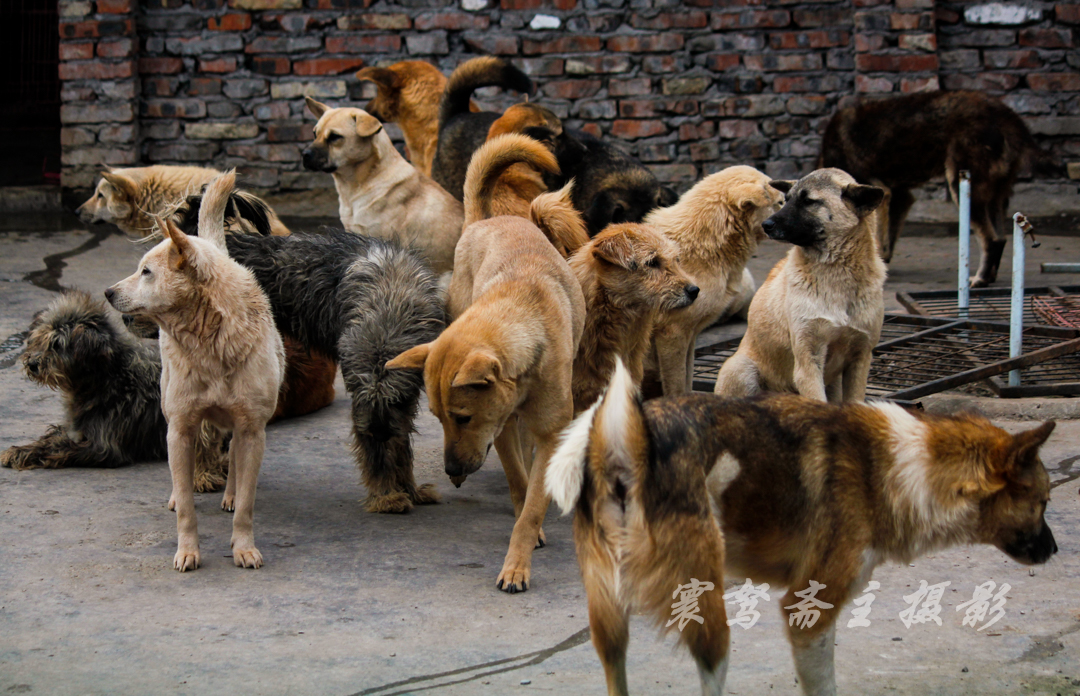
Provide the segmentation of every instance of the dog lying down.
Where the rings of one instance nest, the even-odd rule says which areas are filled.
[[[833,405],[793,395],[765,395],[743,400],[700,394],[641,401],[626,369],[619,364],[603,398],[566,430],[547,470],[547,491],[565,514],[574,511],[574,537],[588,600],[592,639],[605,671],[609,694],[628,694],[625,666],[629,613],[643,612],[662,626],[673,627],[672,593],[696,582],[713,584],[697,598],[701,621],[680,621],[678,638],[696,660],[704,695],[725,694],[729,633],[722,590],[726,576],[788,589],[781,601],[801,689],[810,696],[836,694],[833,657],[836,623],[849,599],[866,587],[876,566],[887,561],[908,563],[925,554],[962,544],[991,544],[1024,565],[1045,563],[1058,549],[1044,516],[1051,484],[1038,452],[1055,427],[1052,421],[1012,436],[976,415],[938,416],[909,411],[888,402]],[[819,621],[804,626],[793,618],[806,587],[818,587]]]

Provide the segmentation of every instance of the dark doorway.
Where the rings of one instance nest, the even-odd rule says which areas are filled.
[[[54,0],[0,0],[0,65],[6,66],[0,72],[0,163],[0,186],[54,184],[60,184],[60,84],[58,75],[59,51],[58,3]]]

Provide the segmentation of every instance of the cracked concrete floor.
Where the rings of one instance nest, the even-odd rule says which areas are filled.
[[[0,471],[0,693],[54,694],[247,693],[270,694],[604,694],[603,674],[587,636],[586,606],[574,556],[569,520],[550,512],[545,527],[550,545],[534,553],[533,586],[525,594],[505,595],[493,587],[514,523],[506,483],[494,452],[485,467],[456,490],[441,471],[441,432],[431,415],[422,411],[416,443],[417,480],[437,483],[444,501],[403,516],[370,515],[361,509],[362,488],[348,452],[348,403],[339,379],[339,396],[332,406],[317,414],[270,426],[256,509],[256,536],[267,563],[258,571],[236,569],[229,556],[230,517],[218,510],[219,493],[196,496],[205,567],[184,575],[169,569],[175,546],[175,517],[165,509],[170,480],[164,462],[113,470]],[[841,694],[1073,694],[1080,691],[1080,497],[1080,422],[1061,423],[1043,453],[1056,485],[1047,516],[1062,550],[1033,576],[991,547],[957,548],[902,567],[884,566],[874,576],[881,583],[867,628],[838,629],[837,667]],[[55,293],[26,281],[27,273],[42,286],[80,287],[96,293],[133,270],[142,250],[119,236],[76,232],[0,233],[0,340],[21,331]],[[752,629],[734,628],[728,690],[732,694],[799,694],[775,594]],[[0,447],[28,442],[60,417],[58,396],[25,381],[15,364],[18,339],[0,346],[0,380]],[[637,694],[698,693],[696,672],[687,656],[635,618],[629,660],[630,689]],[[895,308],[894,289],[948,287],[956,274],[945,267],[953,240],[915,237],[902,240],[886,297]],[[1004,619],[985,632],[963,626],[955,609],[986,579],[1011,585]],[[898,616],[920,580],[949,583],[942,602],[942,623],[904,627]],[[1047,258],[1080,258],[1080,238],[1054,237],[1041,247]],[[766,243],[751,266],[759,277],[785,249]]]

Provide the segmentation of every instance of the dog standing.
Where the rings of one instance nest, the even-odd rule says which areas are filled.
[[[352,233],[380,237],[417,250],[439,275],[453,269],[454,250],[462,228],[463,206],[437,184],[406,161],[395,148],[379,121],[363,110],[351,108],[332,108],[306,97],[308,109],[319,119],[314,128],[315,140],[302,152],[304,168],[331,173],[338,193],[340,215],[343,226]]]
[[[422,370],[430,407],[443,426],[445,471],[457,485],[482,466],[493,442],[506,474],[517,518],[497,586],[510,593],[528,590],[533,547],[544,542],[541,526],[549,501],[543,487],[546,465],[557,444],[557,434],[573,418],[572,367],[583,329],[585,309],[581,287],[566,262],[537,226],[520,216],[500,216],[475,222],[464,229],[456,252],[455,269],[448,293],[452,324],[433,342],[408,350],[387,363],[388,370]],[[470,166],[465,189],[467,210],[482,209],[477,199],[491,195],[479,185],[494,180],[479,168],[483,161],[476,158]],[[535,458],[521,440],[536,442]]]
[[[701,290],[698,300],[688,307],[664,312],[658,319],[653,335],[655,366],[659,372],[664,395],[675,395],[690,392],[692,385],[695,342],[702,331],[723,317],[732,316],[746,309],[754,293],[753,280],[745,266],[765,235],[761,224],[783,204],[783,194],[769,186],[769,177],[749,166],[733,166],[704,178],[670,207],[654,209],[646,218],[646,223],[678,244],[680,264]]]
[[[972,288],[985,286],[995,281],[1006,239],[1008,202],[1018,174],[1029,163],[1039,170],[1058,173],[1060,166],[1039,149],[1022,119],[995,97],[972,91],[918,93],[865,102],[838,111],[829,122],[823,137],[819,166],[842,169],[864,184],[881,185],[892,191],[889,206],[882,216],[888,220],[887,229],[882,228],[881,249],[885,262],[890,260],[905,220],[915,200],[909,190],[943,173],[954,201],[958,201],[959,171],[971,171],[971,223],[982,244],[982,258],[978,272],[971,279]]]
[[[693,579],[714,583],[699,599],[701,624],[690,621],[679,637],[697,659],[704,694],[724,694],[727,636],[721,574],[788,589],[781,601],[800,685],[807,696],[835,696],[834,649],[836,623],[849,599],[865,588],[876,566],[885,562],[910,563],[920,556],[960,544],[991,544],[1022,565],[1045,563],[1058,549],[1044,516],[1051,483],[1037,452],[1055,427],[1053,421],[1013,436],[977,416],[938,416],[909,411],[890,403],[830,405],[792,395],[764,395],[741,401],[700,394],[640,402],[624,368],[619,367],[603,400],[569,427],[549,467],[548,492],[565,513],[574,510],[575,541],[588,598],[593,641],[607,674],[610,694],[626,694],[625,659],[628,611],[639,607],[659,622],[670,618],[672,590]],[[802,626],[793,616],[806,589],[815,587],[820,617],[812,626]]]
[[[62,393],[66,418],[62,424],[50,426],[46,434],[31,445],[10,447],[0,455],[0,465],[18,470],[41,468],[50,469],[72,467],[116,467],[144,461],[155,461],[167,458],[166,423],[161,407],[160,390],[161,361],[157,350],[138,340],[108,312],[103,302],[83,292],[69,290],[51,302],[49,307],[36,315],[30,325],[25,350],[21,359],[26,375],[33,381]],[[228,447],[218,429],[205,424],[196,443],[194,485],[195,492],[213,491],[225,484],[228,462]]]
[[[761,224],[768,237],[796,245],[774,267],[751,303],[746,333],[736,353],[723,364],[714,391],[725,396],[748,396],[763,390],[791,392],[829,403],[864,400],[873,348],[879,340],[884,314],[883,286],[886,272],[877,250],[874,213],[884,195],[880,188],[859,185],[847,173],[834,169],[816,170],[797,182],[773,181],[770,185],[788,194],[782,209]]]
[[[137,272],[106,290],[106,297],[118,311],[148,316],[159,324],[162,365],[161,383],[162,407],[168,422],[168,451],[177,517],[178,547],[173,566],[181,572],[199,567],[200,557],[193,496],[193,444],[202,419],[233,432],[228,478],[223,508],[235,507],[231,545],[236,566],[259,568],[263,558],[255,545],[252,520],[257,480],[265,445],[265,425],[274,412],[284,373],[284,350],[265,294],[261,291],[252,273],[229,258],[225,246],[224,213],[236,176],[231,171],[214,180],[206,189],[200,213],[199,237],[188,237],[167,218],[160,223],[168,237],[144,255]]]

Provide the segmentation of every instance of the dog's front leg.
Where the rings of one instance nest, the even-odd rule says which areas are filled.
[[[233,530],[230,544],[232,549],[234,562],[237,567],[260,568],[263,561],[261,554],[255,546],[253,530],[253,512],[257,483],[265,446],[265,428],[251,423],[240,425],[235,429],[230,449],[230,484],[235,472],[236,486],[236,507],[233,519]]]
[[[672,396],[686,394],[689,390],[688,373],[692,374],[692,359],[688,371],[687,360],[688,347],[686,337],[673,326],[669,331],[658,331],[654,338],[664,396]]]
[[[191,423],[175,417],[169,420],[167,439],[169,465],[172,478],[172,494],[170,501],[174,504],[177,516],[178,549],[174,557],[174,568],[182,572],[196,569],[200,564],[200,557],[196,516],[194,506],[194,446],[199,422]]]
[[[797,392],[802,396],[824,402],[827,401],[824,380],[824,368],[826,353],[826,346],[823,341],[820,345],[815,345],[805,337],[797,337],[793,342],[794,361],[793,380]]]
[[[853,356],[845,366],[842,377],[843,387],[843,401],[860,403],[865,401],[866,389],[872,358],[872,348],[867,341],[866,344],[858,346]]]
[[[520,435],[520,418],[516,415],[511,415],[494,441],[495,447],[507,479],[516,519],[520,518],[525,503],[529,482],[523,459],[523,453]]]
[[[535,434],[536,442],[536,457],[529,477],[525,501],[522,512],[516,521],[502,569],[497,579],[497,588],[512,593],[527,590],[530,579],[531,561],[532,552],[540,537],[542,523],[547,511],[550,500],[545,489],[544,483],[547,465],[557,445],[557,432],[546,434]]]

